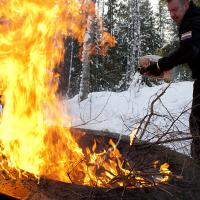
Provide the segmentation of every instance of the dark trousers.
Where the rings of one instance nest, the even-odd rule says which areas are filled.
[[[190,131],[193,138],[192,140],[191,149],[191,155],[198,164],[200,164],[200,79],[196,80],[195,81],[193,87],[193,95],[192,108],[190,117],[189,121],[190,127]]]

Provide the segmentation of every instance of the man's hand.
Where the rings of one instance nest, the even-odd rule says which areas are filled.
[[[139,72],[142,74],[146,74],[145,73],[155,76],[159,76],[163,73],[162,72],[159,67],[157,63],[152,63],[154,64],[151,64],[145,68],[139,68]]]
[[[138,70],[138,72],[142,75],[146,73],[146,68],[144,67],[139,67]]]

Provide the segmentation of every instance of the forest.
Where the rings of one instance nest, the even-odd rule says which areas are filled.
[[[185,33],[178,37],[178,28],[172,21],[165,0],[161,0],[156,4],[151,0],[19,0],[0,0],[0,134],[0,199],[61,200],[101,200],[105,199],[122,200],[169,200],[173,199],[182,200],[194,199],[199,200],[200,192],[200,179],[199,160],[195,156],[199,156],[199,143],[198,122],[199,111],[194,104],[192,89],[196,82],[191,77],[191,71],[186,64],[175,67],[172,71],[171,80],[154,78],[149,74],[141,73],[140,68],[141,60],[144,56],[165,57],[179,47],[182,36],[191,38],[191,31]],[[192,50],[199,49],[192,42]],[[158,71],[160,63],[153,63]],[[195,0],[196,5],[200,5],[200,0]],[[189,8],[189,1],[184,0]]]
[[[64,39],[66,52],[63,63],[57,69],[60,75],[59,94],[66,95],[71,98],[77,94],[80,94],[82,100],[85,99],[90,92],[103,91],[111,91],[120,92],[126,90],[134,79],[138,66],[138,60],[140,56],[149,55],[149,54],[163,56],[167,55],[178,47],[178,43],[177,28],[170,18],[167,7],[166,2],[161,0],[154,9],[149,0],[126,0],[122,1],[112,0],[97,0],[87,5],[95,7],[96,12],[92,13],[88,12],[83,12],[83,16],[88,24],[84,42],[81,45],[77,40],[72,37],[68,37]],[[173,81],[180,81],[191,80],[191,76],[190,71],[186,65],[177,67],[173,71]],[[150,78],[140,77],[141,81],[146,85],[150,87],[155,84],[159,84],[163,81],[158,81]],[[105,33],[109,35],[111,41],[100,43],[98,39]],[[199,5],[199,0],[195,2]]]

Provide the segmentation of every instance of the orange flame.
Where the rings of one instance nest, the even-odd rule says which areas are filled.
[[[169,176],[171,173],[171,171],[167,168],[169,168],[169,164],[168,163],[164,163],[162,166],[161,164],[160,171],[162,174],[166,174],[165,175],[162,179],[161,177],[161,182],[167,182],[169,180]]]
[[[29,172],[39,176],[43,174],[54,178],[69,181],[65,174],[66,168],[70,168],[72,164],[83,157],[83,153],[74,140],[69,132],[61,128],[48,128],[52,123],[58,126],[63,126],[63,124],[70,126],[69,122],[63,114],[55,93],[57,89],[57,83],[56,78],[53,73],[53,69],[58,65],[63,57],[63,36],[73,35],[81,41],[85,30],[80,28],[81,20],[79,11],[81,6],[79,1],[49,0],[48,2],[40,0],[8,0],[6,1],[1,1],[0,14],[0,72],[1,94],[5,100],[3,112],[1,119],[0,130],[0,138],[3,148],[3,153],[7,158],[11,167]],[[66,152],[70,155],[66,159]]]
[[[107,32],[103,32],[101,35],[100,39],[99,40],[100,54],[105,56],[106,55],[109,48],[112,47],[110,48],[114,47],[116,42],[114,37],[112,36]]]
[[[97,146],[95,144],[91,153],[88,148],[85,155],[69,131],[64,126],[70,127],[70,123],[69,117],[65,115],[57,97],[55,94],[57,89],[57,78],[53,71],[63,58],[64,49],[63,44],[63,37],[72,36],[78,39],[79,43],[83,41],[86,27],[86,20],[80,14],[85,8],[85,1],[72,0],[68,1],[64,0],[50,0],[46,1],[40,0],[8,0],[4,1],[0,0],[0,84],[0,95],[3,95],[4,101],[4,107],[0,122],[0,136],[1,152],[7,159],[9,167],[31,173],[38,177],[42,175],[62,181],[95,186],[109,186],[111,180],[115,178],[120,173],[125,176],[129,174],[129,170],[124,169],[121,160],[121,155],[112,141],[110,141],[111,149],[98,154],[94,153]],[[5,162],[0,162],[1,167],[5,167]],[[87,13],[93,13],[95,9],[90,9]],[[108,38],[107,32],[101,38]],[[114,184],[122,186],[123,181]],[[140,176],[137,180],[143,180]]]

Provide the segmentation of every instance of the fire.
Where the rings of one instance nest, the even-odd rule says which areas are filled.
[[[0,93],[3,97],[4,108],[0,120],[0,153],[2,157],[0,164],[1,168],[7,169],[8,167],[16,169],[20,172],[27,172],[35,175],[35,177],[45,176],[66,182],[105,187],[113,184],[123,186],[124,180],[115,182],[115,177],[128,176],[131,172],[123,167],[121,160],[121,155],[111,140],[110,143],[110,150],[95,154],[96,144],[91,151],[87,149],[85,154],[70,133],[69,129],[63,127],[63,125],[70,127],[70,123],[69,117],[62,112],[62,108],[56,95],[57,85],[58,87],[57,74],[53,73],[54,69],[62,60],[64,51],[63,38],[69,36],[73,36],[82,44],[86,28],[86,17],[88,13],[94,13],[94,9],[87,10],[85,18],[80,15],[87,7],[84,0],[58,0],[50,0],[46,1],[40,0],[0,0],[0,84]],[[108,34],[106,33],[101,36],[108,41]],[[136,180],[140,181],[144,179],[138,175]],[[114,42],[111,38],[111,46]],[[94,4],[90,2],[90,6]]]
[[[169,164],[168,163],[164,163],[162,166],[161,164],[160,171],[162,174],[166,174],[165,175],[161,180],[161,182],[167,182],[169,180],[169,176],[171,173],[171,171],[169,169]]]
[[[73,35],[81,42],[85,30],[80,28],[81,24],[80,12],[81,5],[79,1],[51,0],[47,2],[40,0],[35,1],[25,0],[9,0],[7,1],[1,1],[0,14],[1,19],[0,28],[0,44],[1,48],[0,53],[0,71],[1,93],[5,100],[3,112],[0,127],[0,138],[3,148],[3,154],[7,157],[10,167],[35,174],[36,176],[45,175],[61,180],[70,181],[65,174],[66,168],[70,168],[72,164],[83,157],[83,153],[71,136],[70,132],[63,128],[49,128],[49,125],[53,123],[60,126],[66,125],[66,117],[62,114],[58,99],[55,94],[57,89],[56,75],[53,73],[53,69],[58,65],[63,57],[63,36]],[[69,156],[66,159],[66,152]]]

